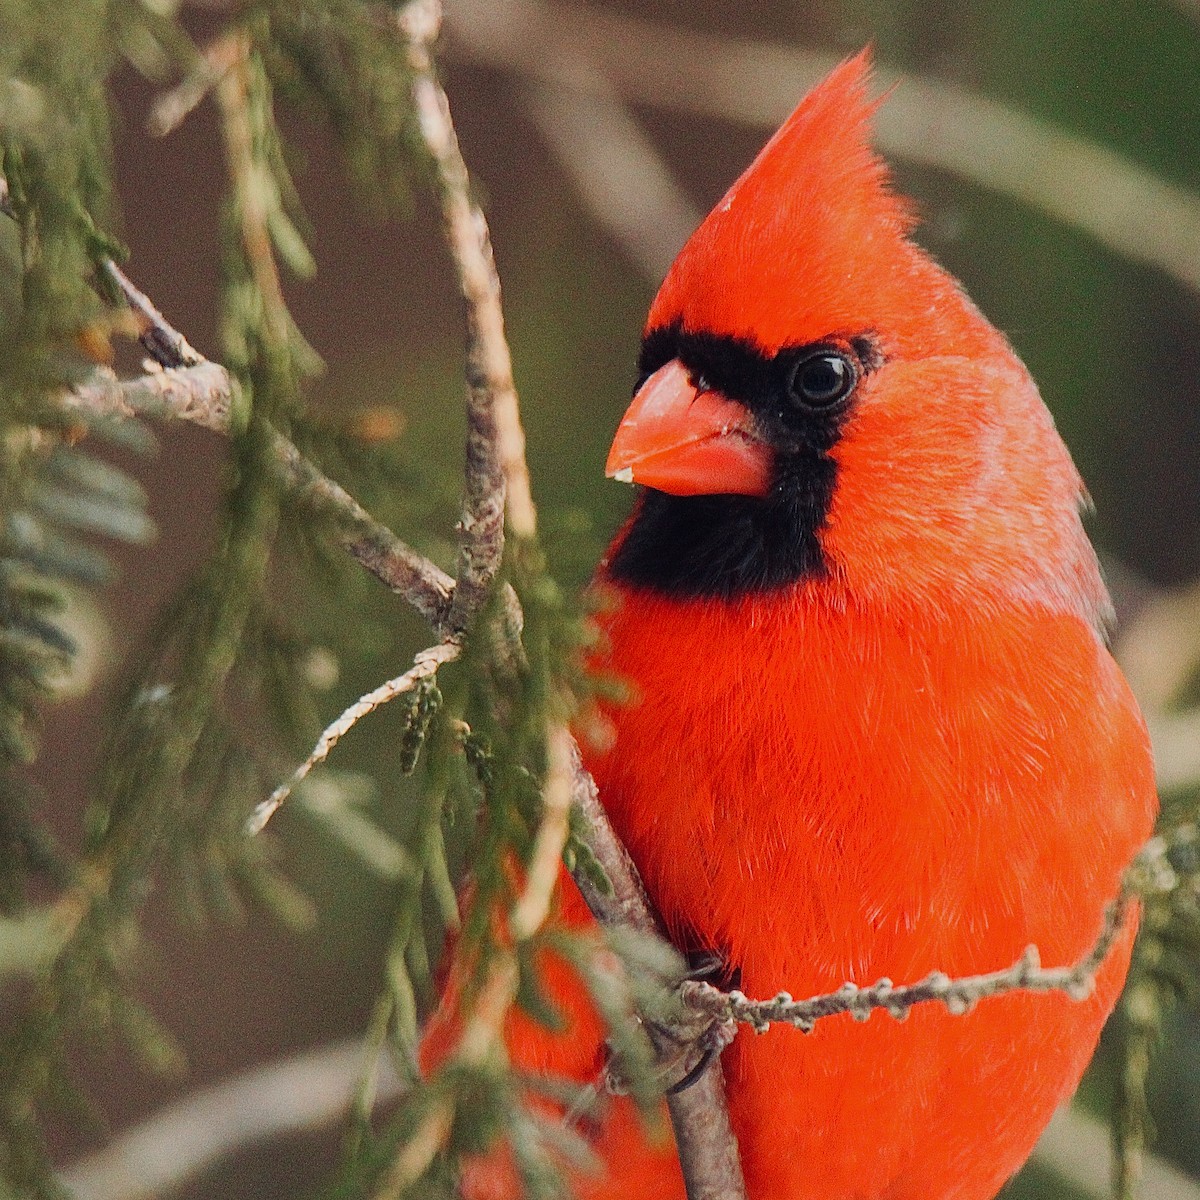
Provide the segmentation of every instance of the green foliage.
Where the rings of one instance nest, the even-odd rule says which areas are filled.
[[[7,3],[0,7],[0,70],[4,96],[0,143],[8,218],[0,222],[0,578],[0,913],[13,914],[22,907],[24,874],[31,870],[62,884],[70,869],[34,816],[36,792],[18,769],[36,757],[39,702],[51,698],[70,670],[77,648],[63,615],[76,589],[101,584],[109,574],[108,559],[89,539],[94,536],[144,542],[152,532],[139,485],[91,452],[95,443],[113,439],[144,448],[148,439],[109,423],[90,422],[57,401],[62,388],[83,377],[89,366],[80,346],[107,338],[101,303],[88,284],[93,263],[116,248],[93,220],[110,206],[109,117],[103,82],[137,28],[143,40],[156,45],[162,23],[133,4],[80,4],[50,22],[58,6]]]
[[[331,125],[368,205],[379,215],[408,198],[408,181],[415,155],[409,103],[410,80],[405,43],[389,25],[386,6],[371,6],[352,0],[284,0],[269,5],[272,33],[268,63],[274,80],[285,96],[315,108]]]
[[[92,268],[118,250],[92,220],[109,205],[108,78],[123,56],[162,65],[186,40],[147,7],[116,3],[56,7],[7,5],[5,84],[21,103],[8,104],[3,135],[4,168],[17,238],[9,237],[1,370],[4,538],[0,548],[0,767],[4,768],[0,885],[7,910],[17,911],[26,898],[21,869],[41,868],[64,890],[30,939],[28,918],[6,928],[4,971],[31,974],[22,1014],[3,1042],[0,1175],[15,1195],[53,1195],[57,1190],[45,1160],[38,1117],[69,1081],[72,1041],[116,1035],[151,1065],[174,1061],[168,1042],[130,991],[139,942],[138,914],[158,863],[170,863],[192,910],[234,911],[239,892],[292,918],[311,914],[243,832],[246,806],[260,795],[269,769],[230,709],[239,692],[247,706],[259,707],[261,692],[278,694],[281,674],[291,686],[290,710],[280,723],[314,724],[293,661],[307,651],[282,636],[264,589],[279,506],[270,418],[293,409],[312,358],[248,260],[246,231],[265,189],[269,236],[302,266],[302,245],[282,211],[290,193],[260,56],[248,55],[245,104],[233,115],[249,128],[245,162],[235,157],[227,254],[226,321],[228,359],[239,372],[247,407],[232,447],[231,478],[213,559],[160,621],[155,650],[126,690],[97,787],[82,858],[74,863],[58,854],[33,820],[30,790],[10,768],[33,757],[37,709],[75,649],[57,620],[67,586],[104,582],[107,560],[79,537],[98,534],[144,542],[150,531],[141,490],[129,477],[84,449],[106,433],[136,443],[137,430],[116,426],[90,428],[85,415],[62,401],[63,390],[86,376],[84,349],[103,354],[117,324],[92,286]]]

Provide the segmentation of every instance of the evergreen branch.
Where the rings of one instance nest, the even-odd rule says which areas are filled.
[[[283,292],[272,232],[272,216],[279,216],[280,184],[269,160],[264,128],[256,127],[255,78],[256,47],[250,29],[244,26],[230,32],[229,63],[216,81],[215,95],[220,112],[232,192],[232,202],[246,262],[261,305],[261,334],[268,342],[282,348],[293,342],[293,327]]]
[[[490,958],[482,984],[473,1001],[451,1064],[459,1068],[480,1068],[502,1048],[504,1021],[516,1000],[520,975],[518,947],[538,933],[549,915],[568,832],[572,787],[571,739],[564,726],[556,726],[549,735],[549,767],[543,793],[543,811],[524,885],[509,913],[508,926],[513,945],[497,948]],[[440,1093],[392,1163],[373,1200],[396,1200],[426,1173],[435,1156],[444,1148],[453,1127],[455,1107],[452,1095]]]
[[[456,640],[448,640],[415,655],[414,664],[408,671],[380,685],[358,699],[324,729],[306,760],[300,765],[289,780],[277,787],[270,797],[258,805],[246,823],[246,832],[252,836],[257,835],[310,772],[327,758],[343,736],[363,718],[398,697],[411,692],[425,681],[434,679],[440,667],[459,658],[462,644]]]
[[[228,436],[236,385],[225,368],[204,358],[110,259],[101,268],[136,315],[140,327],[139,340],[163,370],[148,373],[133,380],[118,382],[112,373],[101,369],[67,396],[67,402],[94,416],[114,415],[164,417],[186,421]],[[294,497],[318,511],[334,516],[342,527],[344,548],[368,571],[412,606],[440,632],[445,629],[454,586],[452,578],[375,519],[337,483],[322,474],[286,437],[276,431],[271,434],[272,457]]]
[[[518,538],[531,545],[536,537],[536,514],[524,459],[524,441],[487,221],[471,199],[467,169],[459,148],[447,96],[435,77],[431,47],[441,27],[440,0],[413,0],[396,15],[413,73],[412,94],[423,138],[435,166],[446,238],[467,306],[468,429],[463,510],[460,526],[458,573],[449,621],[452,630],[465,628],[486,602],[502,560],[506,514]],[[461,1069],[478,1068],[502,1050],[504,1021],[516,1000],[521,975],[517,949],[540,929],[548,916],[568,835],[571,794],[570,735],[557,717],[547,722],[548,771],[543,791],[543,807],[524,884],[508,916],[509,944],[493,947],[479,991],[474,995],[450,1064]],[[457,1108],[453,1092],[440,1092],[393,1159],[375,1195],[376,1200],[394,1200],[423,1177],[450,1137]]]

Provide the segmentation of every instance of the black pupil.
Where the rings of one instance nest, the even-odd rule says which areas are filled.
[[[794,379],[793,390],[802,402],[812,405],[829,405],[845,395],[852,378],[850,368],[843,358],[834,354],[822,354],[809,359],[799,365]]]

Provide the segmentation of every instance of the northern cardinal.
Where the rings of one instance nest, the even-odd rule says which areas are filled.
[[[646,324],[636,393],[614,439],[607,472],[642,488],[598,575],[617,600],[601,618],[605,648],[597,664],[629,681],[632,700],[606,709],[610,744],[584,752],[608,813],[676,943],[716,954],[747,996],[823,994],[846,982],[915,981],[936,969],[957,976],[1004,968],[1035,943],[1045,964],[1072,964],[1093,943],[1124,868],[1151,830],[1156,804],[1149,740],[1134,700],[1104,643],[1109,601],[1079,515],[1083,485],[1025,367],[950,276],[907,238],[913,219],[871,148],[867,52],[843,63],[806,97],[686,244],[656,296]],[[922,1005],[907,1020],[827,1018],[808,1036],[788,1027],[740,1033],[721,1059],[750,1200],[985,1200],[1026,1158],[1054,1110],[1075,1089],[1128,969],[1131,921],[1084,1003],[1059,995],[1010,994],[983,1002],[965,1016]],[[578,1181],[578,1193],[599,1200],[683,1200],[674,1152],[647,1142],[627,1102],[617,1100],[593,1135],[607,1173]],[[556,1035],[517,1015],[509,1021],[508,1048],[518,1065],[592,1079],[603,1061],[603,1029],[565,967],[552,963],[547,985],[571,1021]],[[474,1198],[512,1194],[495,1157],[470,1167],[463,1188]],[[570,879],[563,875],[561,920],[589,921]]]

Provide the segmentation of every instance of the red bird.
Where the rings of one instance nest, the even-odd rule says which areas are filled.
[[[637,391],[612,445],[608,474],[643,487],[598,576],[618,600],[601,620],[606,648],[598,665],[628,680],[633,701],[607,709],[612,744],[585,754],[607,810],[678,945],[717,953],[749,997],[827,993],[845,982],[914,981],[936,969],[958,976],[1003,968],[1036,943],[1046,964],[1071,964],[1093,943],[1126,864],[1151,832],[1156,803],[1149,743],[1134,700],[1104,643],[1109,601],[1079,515],[1083,485],[1025,367],[950,276],[907,238],[913,219],[871,148],[867,53],[843,63],[805,99],[686,244],[654,300],[644,334]],[[1076,1087],[1127,971],[1132,924],[1082,1004],[1060,995],[1006,994],[957,1017],[938,1005],[919,1006],[907,1020],[827,1018],[808,1036],[788,1027],[739,1034],[722,1059],[750,1200],[985,1200],[1022,1164],[1055,1109]],[[589,1198],[682,1200],[684,1186],[672,1151],[647,1144],[626,1102],[617,1102],[595,1137],[608,1174],[577,1186]],[[520,1065],[592,1079],[601,1059],[603,1029],[565,970],[554,967],[549,984],[573,1020],[567,1035],[552,1035],[519,1016],[509,1022],[509,1050]],[[508,1195],[494,1160],[468,1170],[468,1196]],[[564,920],[589,920],[565,875]]]

